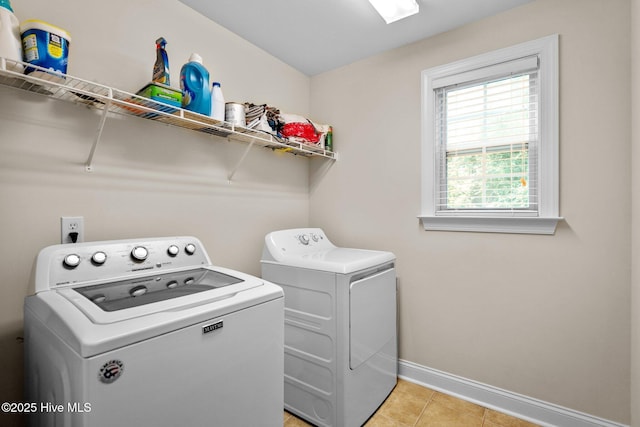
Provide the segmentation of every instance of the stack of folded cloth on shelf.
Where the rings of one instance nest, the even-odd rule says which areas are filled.
[[[261,116],[265,113],[267,106],[266,104],[257,105],[252,103],[246,103],[244,104],[246,123],[247,123],[247,127],[251,128],[257,125],[259,120]]]
[[[257,105],[252,103],[244,103],[245,109],[245,116],[248,129],[249,128],[266,132],[276,135],[278,134],[279,122],[277,118],[279,114],[279,110],[266,104]]]
[[[299,115],[291,114],[281,113],[279,109],[264,104],[258,105],[251,103],[245,103],[245,115],[248,128],[267,132],[290,141],[304,144],[323,147],[326,134],[329,128],[328,125],[315,124],[310,120]]]

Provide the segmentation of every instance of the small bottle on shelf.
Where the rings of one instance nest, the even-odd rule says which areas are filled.
[[[332,126],[329,126],[329,129],[325,137],[325,150],[333,152],[333,133]]]
[[[211,113],[212,118],[217,120],[224,121],[225,119],[225,100],[222,91],[221,86],[219,82],[213,82],[212,87],[212,94],[211,98],[212,102]]]

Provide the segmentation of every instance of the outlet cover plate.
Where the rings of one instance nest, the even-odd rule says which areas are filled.
[[[61,243],[65,244],[68,243],[74,243],[70,237],[70,233],[75,232],[79,234],[75,243],[79,243],[84,242],[84,218],[80,216],[81,217],[61,217]]]

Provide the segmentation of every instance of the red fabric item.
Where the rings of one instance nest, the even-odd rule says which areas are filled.
[[[293,123],[287,123],[282,127],[281,134],[286,137],[296,137],[301,138],[310,142],[311,143],[317,143],[320,138],[320,134],[316,133],[316,131],[313,125],[309,123],[303,123],[295,122]]]

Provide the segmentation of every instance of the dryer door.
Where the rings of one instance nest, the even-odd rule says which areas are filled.
[[[391,268],[350,283],[350,368],[354,370],[376,353],[386,344],[396,337],[396,281],[395,268]]]

